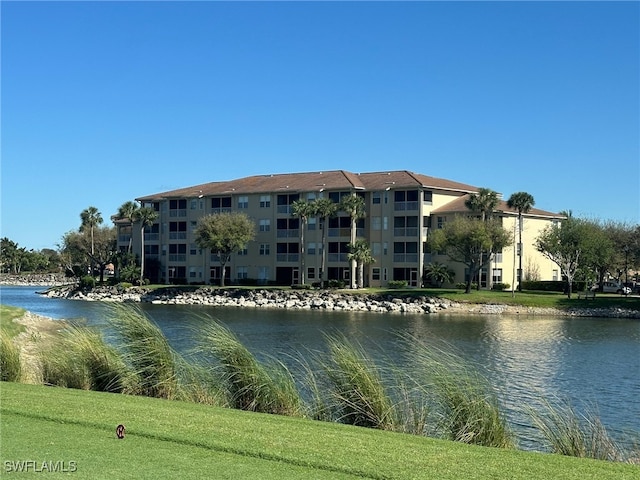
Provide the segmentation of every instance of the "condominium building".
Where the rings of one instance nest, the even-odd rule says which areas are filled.
[[[292,214],[292,204],[297,200],[313,201],[325,197],[337,203],[345,196],[358,195],[364,200],[365,216],[356,222],[356,239],[367,241],[375,262],[364,266],[364,286],[386,286],[391,280],[405,280],[409,286],[420,287],[425,266],[434,261],[447,264],[456,272],[454,283],[465,281],[465,266],[451,261],[445,256],[432,255],[426,245],[430,230],[442,227],[449,218],[467,210],[463,203],[468,195],[478,191],[476,187],[457,182],[402,170],[398,171],[359,173],[337,170],[330,171],[261,175],[208,183],[140,197],[136,199],[143,206],[151,207],[159,213],[156,223],[144,230],[145,276],[155,283],[218,283],[222,272],[218,254],[198,247],[194,235],[199,219],[206,215],[224,212],[244,212],[254,221],[256,236],[244,250],[234,253],[224,269],[226,282],[289,285],[304,282],[310,284],[321,281],[322,253],[322,231],[326,226],[325,279],[344,280],[348,286],[352,274],[348,259],[348,246],[351,242],[351,218],[347,212],[339,212],[323,226],[321,218],[308,218],[304,234],[305,247],[301,248],[301,220]],[[559,215],[532,208],[524,217],[523,252],[523,273],[542,280],[551,280],[558,277],[557,267],[538,253],[533,245],[539,232],[550,223],[562,219]],[[515,264],[514,246],[493,257],[489,267],[482,272],[480,280],[483,287],[498,282],[511,283]],[[117,222],[120,248],[126,249],[131,238],[134,252],[141,252],[140,230],[123,221]],[[505,228],[515,230],[518,215],[501,200],[495,214],[500,217]]]

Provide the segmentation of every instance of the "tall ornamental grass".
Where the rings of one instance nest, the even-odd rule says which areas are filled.
[[[212,374],[219,378],[226,391],[230,405],[234,408],[250,411],[295,416],[302,415],[303,409],[302,401],[291,372],[282,362],[274,361],[264,366],[237,338],[232,332],[219,323],[211,319],[209,324],[202,330],[200,352],[209,361]]]
[[[20,350],[6,331],[2,328],[0,331],[0,381],[6,381],[17,382],[21,380],[22,376],[22,366],[20,356]]]
[[[136,379],[113,346],[107,344],[100,333],[86,326],[69,326],[62,334],[58,343],[52,345],[43,351],[40,356],[40,367],[43,383],[65,387],[119,393],[134,393],[136,388]]]
[[[551,452],[563,455],[613,461],[632,461],[639,451],[636,447],[634,456],[611,437],[599,418],[592,409],[586,409],[585,413],[580,413],[566,400],[557,400],[553,402],[545,400],[538,409],[531,407],[527,409],[533,421],[534,425],[541,433]]]
[[[330,386],[330,393],[333,400],[334,408],[340,422],[358,426],[388,430],[392,430],[397,422],[394,405],[383,382],[381,371],[360,345],[353,344],[344,337],[335,337],[327,336],[329,355],[328,361],[324,363],[323,369],[329,380]]]
[[[416,366],[416,370],[412,374],[418,388],[422,389],[431,404],[436,417],[437,431],[447,439],[475,445],[504,448],[515,448],[514,437],[488,380],[478,371],[467,364],[458,356],[448,350],[428,345],[416,338],[408,336],[403,339],[411,345],[407,364]]]

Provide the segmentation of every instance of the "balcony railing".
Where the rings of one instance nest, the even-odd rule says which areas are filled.
[[[406,202],[395,202],[394,205],[394,210],[397,211],[405,211],[418,210],[418,205],[419,205],[417,201],[410,201]]]
[[[158,241],[159,239],[159,233],[145,233],[144,237],[145,239],[145,241]]]
[[[187,232],[170,232],[169,237],[172,240],[186,239],[187,237]]]
[[[280,238],[299,238],[300,234],[298,229],[280,229],[278,230],[277,231],[277,237]]]
[[[185,209],[176,209],[172,210],[169,210],[169,216],[172,217],[186,217],[187,215],[187,210]]]
[[[416,227],[403,227],[399,228],[394,228],[394,236],[399,237],[403,236],[408,237],[416,237],[418,234],[418,228]]]
[[[348,260],[347,255],[347,253],[329,253],[327,257],[329,262],[345,262]]]
[[[296,254],[277,254],[276,259],[279,262],[299,262],[299,254],[295,253]]]
[[[185,262],[186,260],[186,254],[169,254],[169,262]]]
[[[418,260],[418,254],[416,253],[412,253],[408,254],[394,254],[394,262],[397,263],[416,263]]]
[[[291,213],[291,206],[289,205],[278,205],[277,208],[277,213],[280,214],[285,214],[290,215]]]

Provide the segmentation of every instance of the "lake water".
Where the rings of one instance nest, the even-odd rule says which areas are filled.
[[[631,319],[474,315],[420,315],[252,309],[141,304],[141,308],[158,324],[174,347],[183,353],[194,347],[199,327],[214,318],[226,325],[255,355],[276,357],[287,363],[290,356],[324,349],[324,333],[341,333],[369,348],[373,356],[385,354],[402,366],[403,350],[410,347],[398,342],[398,334],[409,334],[431,344],[449,346],[466,360],[479,368],[491,381],[523,446],[534,448],[537,440],[521,408],[543,398],[566,398],[577,408],[595,408],[601,420],[615,437],[622,438],[631,433],[640,434],[640,321]],[[101,303],[47,298],[37,294],[38,287],[4,287],[0,288],[0,303],[24,308],[34,313],[57,319],[75,319],[92,324],[101,324],[105,316],[105,305]]]

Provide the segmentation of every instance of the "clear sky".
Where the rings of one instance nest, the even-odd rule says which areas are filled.
[[[497,190],[505,197],[523,190],[532,194],[538,208],[554,212],[571,209],[575,216],[640,224],[640,2],[13,2],[1,1],[2,235],[29,249],[55,248],[64,233],[79,228],[82,209],[97,206],[107,224],[122,203],[140,196],[202,183],[259,174],[343,169],[353,172],[407,170]]]

